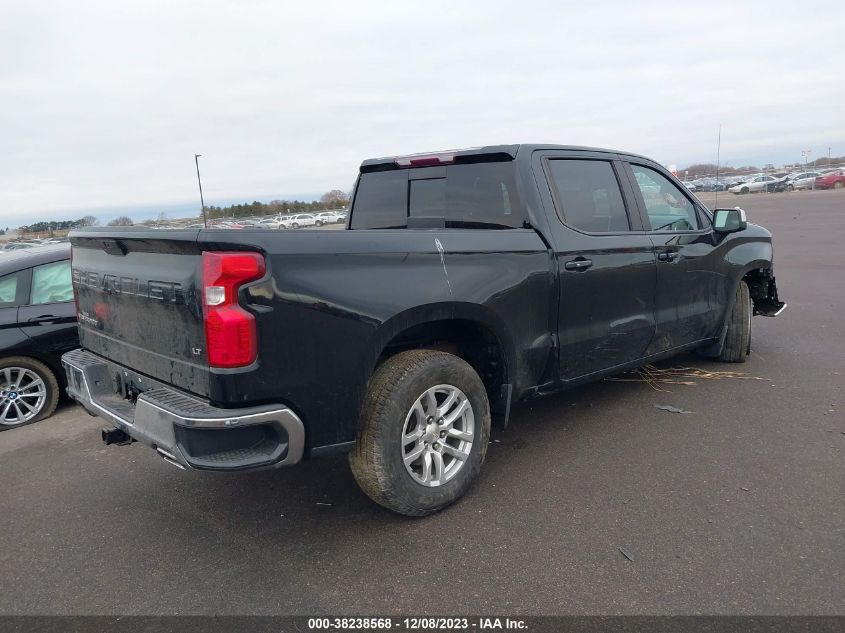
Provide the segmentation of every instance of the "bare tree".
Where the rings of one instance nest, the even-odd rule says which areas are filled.
[[[91,215],[87,215],[82,218],[77,222],[78,226],[82,227],[86,227],[95,226],[99,224],[99,220],[95,217]]]
[[[120,216],[108,222],[107,226],[133,226],[134,222],[127,216]]]
[[[328,208],[338,208],[345,207],[349,202],[349,196],[343,191],[338,189],[334,189],[322,195],[319,201]]]

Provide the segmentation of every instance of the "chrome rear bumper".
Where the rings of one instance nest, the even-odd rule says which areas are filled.
[[[64,354],[62,361],[67,378],[67,393],[90,413],[103,418],[136,440],[153,448],[165,459],[180,467],[204,470],[231,471],[284,466],[298,463],[303,457],[305,436],[304,427],[298,416],[286,406],[270,405],[237,409],[221,409],[145,377],[145,390],[132,402],[121,395],[115,386],[128,370],[86,351],[80,349]]]

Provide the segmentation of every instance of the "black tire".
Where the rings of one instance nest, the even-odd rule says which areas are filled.
[[[729,362],[738,363],[745,362],[747,357],[750,353],[751,341],[752,304],[748,287],[744,281],[740,281],[736,293],[735,301],[728,322],[728,327],[724,345],[717,359],[722,362]]]
[[[293,224],[292,222],[291,228],[295,229],[299,227],[299,224],[295,222]]]
[[[315,223],[317,227],[321,227],[323,225],[323,221],[321,220],[317,220]]]
[[[794,191],[795,189],[794,185],[791,184],[787,186],[787,190],[790,192]]]
[[[749,193],[749,189],[747,187],[744,187],[740,190],[740,194],[747,194]]]
[[[5,404],[8,400],[5,388],[5,369],[20,368],[36,374],[44,384],[45,395],[37,414],[30,419],[17,422],[3,422],[0,418],[0,431],[35,423],[48,417],[55,411],[59,397],[59,386],[55,375],[46,365],[39,361],[28,357],[7,357],[0,360],[0,386],[0,393],[4,394],[0,399],[0,417],[4,412]],[[13,379],[17,376],[14,372],[10,372]]]
[[[843,188],[843,183],[840,181],[838,181],[834,183],[833,188],[835,189],[839,189]]]
[[[357,441],[349,459],[353,474],[361,489],[375,502],[397,513],[409,516],[424,516],[438,511],[460,498],[475,480],[485,457],[490,435],[490,413],[486,390],[479,376],[468,363],[455,355],[433,350],[412,350],[397,354],[383,363],[371,378],[362,411]],[[430,388],[441,385],[451,386],[463,392],[471,407],[474,419],[473,438],[467,456],[452,478],[432,488],[416,481],[404,463],[403,433],[413,406]]]

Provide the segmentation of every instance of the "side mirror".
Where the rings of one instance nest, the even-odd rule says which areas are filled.
[[[717,232],[722,233],[731,233],[741,231],[747,229],[747,221],[745,211],[738,207],[731,209],[716,209],[714,212],[714,227]]]

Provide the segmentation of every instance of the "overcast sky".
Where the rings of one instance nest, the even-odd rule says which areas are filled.
[[[727,163],[801,161],[800,150],[812,148],[812,157],[845,153],[845,13],[838,2],[691,3],[478,1],[347,2],[195,2],[49,2],[0,0],[0,225],[18,226],[39,219],[61,219],[114,208],[153,209],[159,205],[198,204],[193,154],[199,152],[207,205],[317,194],[332,188],[350,189],[362,158],[497,143],[544,142],[612,147],[648,155],[668,165],[715,160],[718,125],[722,122],[722,159]]]

